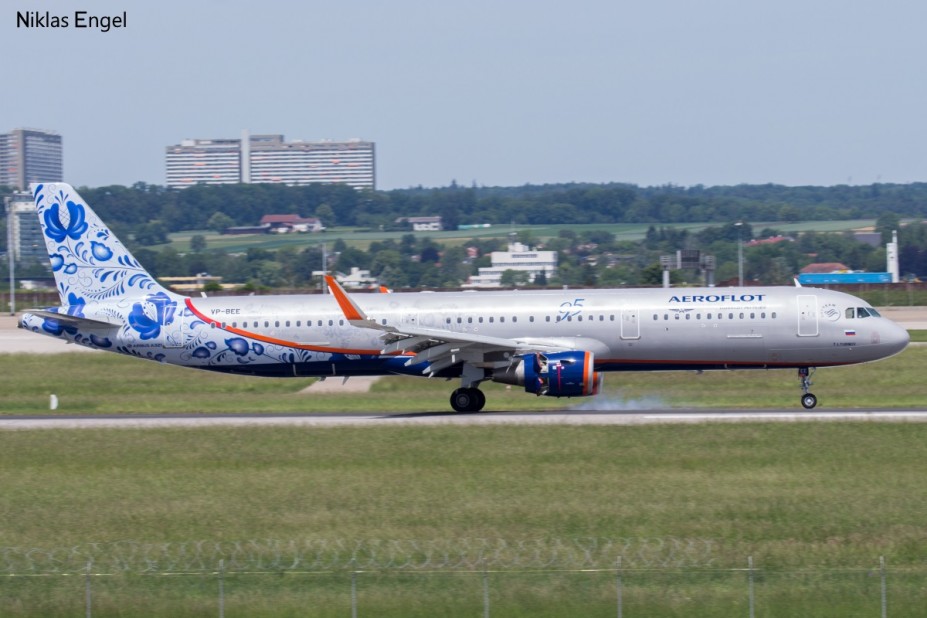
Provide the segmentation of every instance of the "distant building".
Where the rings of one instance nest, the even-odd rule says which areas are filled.
[[[511,242],[508,246],[508,251],[504,252],[499,251],[491,253],[491,267],[479,267],[479,274],[470,277],[469,281],[462,287],[500,287],[503,273],[507,270],[512,270],[526,273],[530,284],[542,271],[548,279],[556,275],[558,266],[558,256],[556,251],[541,251],[533,250],[520,242]]]
[[[316,218],[305,218],[301,217],[297,214],[287,214],[285,215],[273,214],[263,216],[260,222],[260,226],[269,226],[269,232],[274,233],[305,232],[319,232],[325,229],[320,219]]]
[[[800,274],[836,273],[851,272],[851,269],[847,266],[841,263],[831,262],[833,263],[815,263],[809,264],[800,270]]]
[[[744,243],[744,247],[750,247],[774,244],[777,244],[783,242],[794,242],[794,238],[789,236],[779,235],[760,239],[755,239],[748,242]]]
[[[241,167],[241,140],[229,139],[219,139],[213,140],[198,139],[182,141],[179,145],[168,147],[166,156],[167,176],[166,186],[174,188],[182,188],[199,184],[233,184],[242,182]]]
[[[370,271],[365,269],[361,269],[357,267],[351,267],[351,274],[335,273],[336,280],[344,287],[348,289],[376,289],[379,285],[377,279],[371,275]]]
[[[166,185],[173,188],[183,188],[199,184],[276,183],[292,185],[304,185],[314,183],[340,183],[359,189],[375,189],[375,143],[356,139],[341,141],[285,141],[283,134],[251,135],[244,131],[241,139],[188,139],[166,149]]]
[[[17,262],[38,262],[44,265],[48,264],[48,253],[32,196],[27,193],[15,194],[11,202],[11,213],[8,223],[12,240],[11,248],[14,258]]]
[[[62,138],[58,133],[33,129],[15,129],[8,133],[0,133],[0,184],[12,187],[18,190],[27,190],[31,182],[59,182],[63,180]]]
[[[442,217],[438,216],[428,216],[424,217],[403,217],[395,220],[395,224],[409,223],[414,231],[443,231],[443,226]]]

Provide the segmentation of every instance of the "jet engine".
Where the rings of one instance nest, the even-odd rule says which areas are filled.
[[[503,370],[494,371],[492,378],[493,381],[525,387],[525,391],[541,396],[566,397],[590,396],[598,393],[602,383],[602,375],[594,370],[594,353],[586,351],[568,351],[548,354],[534,353],[524,355],[515,363]]]

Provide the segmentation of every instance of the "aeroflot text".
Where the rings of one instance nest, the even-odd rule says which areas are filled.
[[[761,302],[765,299],[765,294],[724,294],[720,295],[693,295],[671,296],[669,302],[672,303],[706,303],[729,302]]]

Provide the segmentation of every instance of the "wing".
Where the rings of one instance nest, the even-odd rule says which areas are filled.
[[[396,326],[387,325],[369,318],[332,276],[325,276],[328,286],[349,323],[355,327],[379,330],[384,343],[382,354],[400,353],[411,354],[406,366],[427,362],[422,374],[431,375],[459,363],[468,362],[478,367],[504,367],[511,363],[513,357],[534,352],[550,352],[576,349],[566,340],[527,338],[503,338],[431,328],[422,328],[408,325]]]

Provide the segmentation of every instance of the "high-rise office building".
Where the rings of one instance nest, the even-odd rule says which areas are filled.
[[[249,135],[244,131],[241,139],[191,139],[166,148],[167,187],[182,188],[199,184],[257,183],[280,183],[292,185],[303,185],[313,183],[341,183],[360,189],[375,189],[375,143],[360,140],[311,142],[299,141],[286,142],[283,135]]]
[[[19,128],[7,133],[0,133],[0,185],[5,185],[20,190],[27,190],[31,182],[57,182],[63,180],[62,137],[54,132]]]
[[[43,233],[40,225],[32,195],[28,193],[17,193],[12,196],[8,221],[9,231],[12,243],[10,248],[17,262],[39,262],[46,266],[49,260]]]

